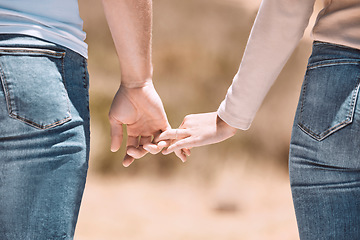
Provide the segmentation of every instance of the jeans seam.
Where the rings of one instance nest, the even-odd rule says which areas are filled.
[[[330,62],[324,62],[329,60],[326,60],[319,63],[317,63],[309,64],[307,69],[310,70],[315,69],[321,67],[333,66],[338,65],[349,64],[353,64],[355,65],[360,64],[360,60],[356,61],[352,60],[346,61],[344,59],[338,60],[340,59],[334,59],[334,61]]]
[[[87,75],[87,71],[86,73],[87,66],[86,59],[83,59],[83,70],[84,68],[83,77],[83,85],[86,90],[88,88]]]
[[[2,80],[3,78],[2,85],[4,89],[6,102],[7,103],[7,107],[9,115],[13,114],[12,113],[12,110],[10,101],[11,97],[10,96],[10,92],[7,85],[7,81],[4,73],[3,72],[3,67],[0,62],[0,76]]]
[[[61,68],[62,74],[62,80],[64,87],[64,88],[66,92],[66,96],[64,96],[66,100],[67,104],[67,112],[69,116],[63,121],[65,122],[69,120],[71,120],[70,100],[69,99],[67,87],[65,75],[65,58],[66,54],[64,51],[61,60],[61,64],[62,70]],[[64,122],[61,122],[59,123],[52,126],[56,126],[61,124]]]
[[[10,47],[0,47],[0,53],[13,55],[20,54],[40,54],[44,56],[45,55],[52,57],[54,57],[61,58],[65,56],[65,52],[61,52],[53,50],[42,49],[34,48],[20,48],[14,47],[16,48]]]

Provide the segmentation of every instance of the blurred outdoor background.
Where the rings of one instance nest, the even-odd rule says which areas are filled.
[[[80,213],[75,240],[219,240],[252,240],[259,239],[298,240],[295,217],[292,203],[287,170],[287,160],[292,122],[307,61],[311,48],[309,29],[275,84],[267,96],[249,131],[238,131],[235,137],[221,143],[192,150],[192,155],[185,165],[173,155],[148,155],[136,161],[128,168],[124,168],[121,163],[125,151],[124,147],[117,153],[111,153],[107,113],[120,82],[120,72],[117,57],[102,9],[101,0],[80,0],[80,9],[89,46],[90,95],[92,140],[89,176]],[[193,113],[216,111],[236,73],[259,5],[261,0],[154,0],[153,58],[154,68],[154,84],[163,101],[170,122],[173,127],[179,126],[184,116]]]

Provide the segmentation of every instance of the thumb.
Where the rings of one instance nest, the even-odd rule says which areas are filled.
[[[110,148],[112,152],[114,152],[118,151],[121,146],[123,138],[123,132],[122,123],[114,119],[110,119],[110,123],[111,139],[111,146]]]

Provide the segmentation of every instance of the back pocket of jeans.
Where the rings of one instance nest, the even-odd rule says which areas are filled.
[[[320,141],[327,137],[331,134],[351,123],[353,119],[357,97],[359,89],[359,81],[360,61],[346,60],[329,60],[310,65],[308,67],[303,84],[300,104],[300,111],[298,121],[298,126],[312,137]]]
[[[6,99],[9,116],[39,129],[48,129],[71,120],[68,95],[64,83],[64,60],[65,52],[44,49],[22,48],[0,48],[0,75],[2,84]]]

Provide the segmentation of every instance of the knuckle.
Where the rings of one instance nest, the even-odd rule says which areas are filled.
[[[118,120],[114,118],[114,116],[109,113],[108,116],[108,117],[110,124],[117,124],[119,121]]]
[[[196,138],[192,140],[191,143],[191,144],[195,145],[200,143],[201,139],[197,138]]]
[[[173,145],[173,150],[176,150],[182,147],[180,146],[183,144],[179,143],[180,144],[177,143]]]
[[[192,114],[185,116],[184,121],[185,122],[189,121],[190,117],[191,119]]]

